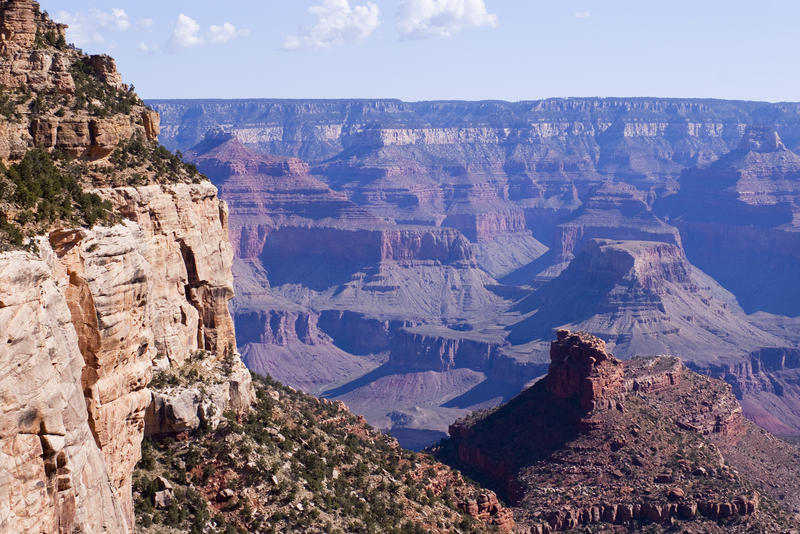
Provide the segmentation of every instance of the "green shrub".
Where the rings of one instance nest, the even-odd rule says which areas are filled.
[[[83,57],[74,62],[69,69],[76,87],[73,109],[77,111],[84,109],[88,110],[92,115],[103,117],[113,114],[130,114],[134,105],[142,105],[141,101],[131,89],[126,91],[112,86],[103,81],[89,62],[89,58]],[[93,104],[96,100],[100,105]]]
[[[40,149],[35,149],[28,152],[22,160],[8,168],[0,165],[0,202],[10,205],[17,212],[16,221],[22,228],[16,227],[10,222],[5,214],[0,214],[0,228],[6,235],[7,241],[16,246],[22,245],[23,228],[37,222],[37,228],[44,229],[58,221],[73,225],[92,226],[99,222],[110,223],[115,219],[110,202],[102,200],[97,194],[84,192],[76,177],[77,172],[66,172],[59,169],[51,155]]]

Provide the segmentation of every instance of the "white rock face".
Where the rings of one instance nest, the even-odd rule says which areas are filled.
[[[226,349],[235,349],[234,329],[227,305],[233,294],[231,269],[232,251],[227,236],[227,212],[211,183],[100,190],[128,219],[115,227],[58,231],[39,241],[39,255],[17,252],[0,254],[0,493],[0,532],[130,532],[133,526],[131,479],[145,430],[145,415],[154,398],[148,386],[155,361],[178,367],[201,348],[220,362]],[[238,359],[234,359],[230,376],[222,376],[213,396],[204,402],[220,415],[225,409],[246,410],[254,396],[248,373]],[[178,408],[176,422],[161,411],[158,428],[198,427]],[[175,399],[162,391],[150,412],[158,405],[188,405],[182,393]]]
[[[93,437],[81,380],[84,363],[76,333],[64,293],[53,278],[52,265],[30,254],[15,252],[0,255],[0,428],[0,532],[130,532],[117,490],[111,482],[103,453]]]

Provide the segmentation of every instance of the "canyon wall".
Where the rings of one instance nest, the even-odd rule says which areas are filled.
[[[797,105],[669,99],[557,99],[540,102],[255,101],[159,101],[151,103],[163,113],[167,143],[179,147],[212,178],[231,207],[231,235],[237,259],[236,317],[243,330],[271,331],[242,343],[248,365],[304,388],[339,398],[367,414],[372,424],[443,431],[452,406],[474,410],[507,398],[544,369],[547,340],[558,327],[587,330],[604,338],[619,356],[676,354],[708,370],[739,364],[760,348],[794,348],[795,339],[746,314],[755,311],[792,314],[796,303],[797,171],[800,124]],[[760,412],[775,403],[765,393],[743,400],[748,415],[765,422]],[[369,335],[372,341],[359,348],[353,342],[362,324],[405,324]],[[792,393],[779,400],[789,414],[800,401]],[[326,312],[325,336],[307,335]],[[425,399],[409,394],[416,386],[436,393]],[[348,312],[365,318],[357,324],[344,320]],[[771,128],[752,127],[766,121]]]
[[[149,416],[155,406],[181,394],[181,388],[157,389],[149,387],[153,376],[181,368],[202,353],[214,366],[229,368],[226,378],[218,381],[215,410],[246,410],[253,396],[248,372],[236,356],[235,328],[227,307],[233,295],[232,262],[234,253],[228,240],[227,209],[214,187],[157,144],[160,118],[124,84],[110,56],[87,56],[64,41],[66,26],[54,23],[32,0],[0,1],[0,80],[5,106],[0,127],[0,158],[3,162],[0,207],[4,230],[0,239],[0,361],[3,408],[0,418],[0,532],[123,533],[134,532],[132,477],[143,437],[171,421]],[[37,211],[35,215],[14,193],[24,185],[7,169],[25,167]],[[58,197],[58,213],[48,218],[41,207]],[[24,239],[13,241],[9,227]],[[86,212],[93,203],[101,215]]]
[[[188,149],[202,140],[207,130],[221,124],[229,125],[240,132],[244,142],[267,153],[299,157],[308,161],[321,161],[347,149],[351,150],[360,146],[381,147],[462,146],[476,153],[501,155],[506,151],[493,151],[493,147],[518,146],[521,157],[512,158],[515,169],[542,172],[574,172],[592,170],[598,167],[616,172],[667,172],[728,151],[736,146],[747,125],[770,122],[778,124],[780,133],[795,148],[800,140],[800,109],[793,103],[776,104],[709,100],[641,98],[553,99],[512,103],[496,101],[476,102],[442,101],[411,103],[394,100],[215,100],[154,100],[149,102],[162,115],[164,142],[170,147]],[[626,157],[627,145],[643,146],[645,153],[635,158]],[[531,159],[524,158],[546,150],[551,157]],[[571,152],[578,154],[572,158],[558,157]],[[470,158],[473,166],[478,158]]]
[[[2,437],[5,461],[3,471],[13,478],[2,486],[9,490],[0,507],[0,525],[8,531],[87,532],[132,532],[133,520],[131,478],[145,430],[145,413],[153,398],[148,386],[154,367],[178,367],[200,349],[222,358],[225,349],[235,350],[234,328],[226,306],[233,295],[231,268],[232,252],[227,236],[223,206],[210,183],[192,185],[154,186],[100,191],[129,218],[123,223],[112,227],[55,231],[39,242],[38,253],[11,252],[0,255],[5,274],[1,296],[5,338],[0,355],[3,367],[14,371],[4,376],[6,404]],[[247,402],[248,382],[232,384]]]

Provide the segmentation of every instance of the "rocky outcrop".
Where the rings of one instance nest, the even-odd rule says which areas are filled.
[[[511,208],[506,210],[477,213],[450,214],[442,221],[442,225],[455,228],[462,232],[471,242],[480,242],[488,240],[498,235],[520,233],[528,231],[524,210]]]
[[[362,313],[353,312],[348,310],[326,310],[320,313],[318,325],[325,333],[330,336],[338,347],[352,354],[363,355],[378,353],[389,350],[394,337],[401,328],[411,326],[408,321],[372,318]]]
[[[194,360],[200,359],[200,364],[186,364],[180,367],[159,371],[151,385],[152,399],[145,414],[145,436],[172,436],[185,432],[192,432],[201,428],[216,429],[225,416],[225,411],[230,410],[237,414],[245,414],[255,399],[249,371],[233,353],[229,353],[225,359],[213,359],[201,352],[195,353]]]
[[[633,521],[661,524],[671,524],[676,520],[688,521],[705,519],[713,521],[722,520],[733,520],[743,517],[754,516],[759,510],[760,496],[756,493],[748,495],[742,495],[729,502],[719,502],[711,500],[687,501],[677,497],[682,502],[672,502],[637,504],[601,504],[589,507],[554,511],[547,514],[546,522],[531,525],[524,531],[533,534],[546,534],[551,532],[566,531],[597,523],[606,523],[625,525]],[[674,495],[681,495],[677,490]]]
[[[484,491],[475,498],[467,499],[458,503],[458,508],[472,517],[495,527],[499,530],[505,532],[509,532],[513,530],[514,526],[513,515],[509,509],[503,507],[499,502],[495,493],[491,491]]]
[[[578,399],[582,410],[593,411],[601,401],[616,402],[622,391],[623,377],[623,367],[620,362],[606,352],[605,342],[596,337],[579,333],[573,334],[565,330],[559,330],[557,334],[557,340],[552,343],[550,351],[551,362],[546,379],[546,389],[555,397],[563,399]]]
[[[132,519],[131,478],[133,467],[139,458],[139,449],[144,428],[144,413],[150,401],[150,394],[146,387],[150,377],[150,369],[156,353],[153,335],[149,325],[147,264],[135,228],[127,225],[108,229],[98,228],[92,231],[57,232],[50,237],[57,260],[55,276],[65,284],[65,294],[83,357],[82,384],[89,414],[88,420],[98,445],[103,452],[112,484],[119,493],[127,517]]]
[[[642,192],[630,185],[622,183],[606,183],[592,193],[568,220],[555,227],[550,260],[554,265],[539,275],[539,279],[549,279],[559,274],[589,240],[598,238],[620,240],[663,242],[681,247],[681,240],[678,230],[660,220],[651,210],[648,204],[653,196]]]
[[[249,343],[269,344],[282,346],[286,346],[294,342],[312,345],[328,341],[318,328],[319,315],[308,311],[268,310],[260,311],[247,311],[236,315],[238,342],[242,345]]]
[[[491,380],[495,380],[499,383],[521,386],[541,373],[541,365],[533,362],[519,361],[503,353],[502,347],[503,343],[496,340],[475,339],[463,334],[459,336],[454,330],[449,332],[423,327],[409,327],[399,329],[392,339],[389,364],[395,368],[413,372],[432,371],[443,373],[457,369],[469,369],[482,372]]]
[[[547,376],[507,404],[489,412],[469,416],[450,427],[451,440],[437,449],[437,455],[459,466],[512,501],[519,531],[539,533],[569,530],[593,524],[633,525],[635,521],[666,524],[674,520],[703,522],[735,519],[742,524],[765,524],[781,520],[760,509],[763,494],[733,470],[738,464],[728,464],[720,450],[750,446],[751,460],[766,453],[761,441],[749,432],[762,432],[742,418],[742,410],[726,384],[690,372],[674,357],[638,358],[622,363],[608,353],[602,340],[588,334],[560,331],[551,346],[551,365]]]
[[[431,331],[408,329],[400,329],[394,339],[390,356],[390,363],[399,368],[415,370],[432,370],[441,372],[460,367],[479,369],[488,368],[492,360],[498,357],[499,349],[498,344],[490,341],[475,340],[464,337],[448,337]]]
[[[800,370],[800,350],[789,348],[762,348],[751,353],[747,358],[737,362],[728,362],[716,365],[691,365],[698,371],[724,380],[731,385],[734,393],[741,403],[746,416],[760,426],[777,435],[793,435],[800,426],[800,414],[795,401],[800,394],[797,384],[797,377]]]
[[[74,156],[93,160],[107,157],[120,142],[137,136],[150,140],[157,140],[159,132],[157,113],[147,108],[123,83],[113,58],[106,55],[83,56],[79,50],[66,46],[64,25],[53,22],[41,11],[37,2],[30,0],[4,0],[0,6],[0,80],[5,96],[11,99],[17,117],[7,117],[0,145],[0,160],[18,159],[30,148],[60,149]],[[104,108],[111,101],[129,100],[130,113],[97,112],[91,107]],[[92,94],[103,94],[107,102],[86,102],[86,84],[97,83]],[[75,76],[81,73],[77,82]]]

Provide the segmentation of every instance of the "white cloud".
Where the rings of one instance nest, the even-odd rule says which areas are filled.
[[[245,36],[249,34],[249,30],[245,29],[237,29],[233,24],[226,22],[221,25],[211,25],[208,31],[203,33],[200,24],[195,20],[184,14],[180,13],[174,27],[172,35],[168,43],[168,49],[173,50],[184,48],[190,48],[209,43],[215,44],[226,43],[235,38]]]
[[[583,11],[575,12],[574,15],[576,18],[583,19],[591,17],[591,11],[586,10],[588,11]]]
[[[189,48],[203,44],[203,40],[200,34],[201,29],[197,21],[182,13],[178,17],[170,41],[173,48]]]
[[[380,24],[380,11],[378,6],[371,1],[361,5],[350,6],[349,0],[323,0],[322,4],[309,7],[309,13],[317,17],[317,22],[312,28],[299,31],[297,35],[286,37],[283,48],[288,50],[303,49],[325,49],[363,41],[369,37]]]
[[[225,43],[237,37],[243,37],[249,35],[249,29],[237,29],[232,23],[227,22],[220,26],[211,25],[208,34],[208,40],[213,43]]]
[[[489,13],[485,4],[485,0],[402,0],[398,10],[398,28],[403,38],[451,37],[463,29],[478,27],[498,27],[498,19],[496,15]]]
[[[94,8],[85,11],[75,12],[59,11],[56,15],[56,19],[69,25],[68,34],[68,39],[80,47],[87,47],[93,45],[106,45],[106,33],[114,31],[126,31],[132,27],[128,14],[122,9],[114,8],[109,11],[104,11]]]

